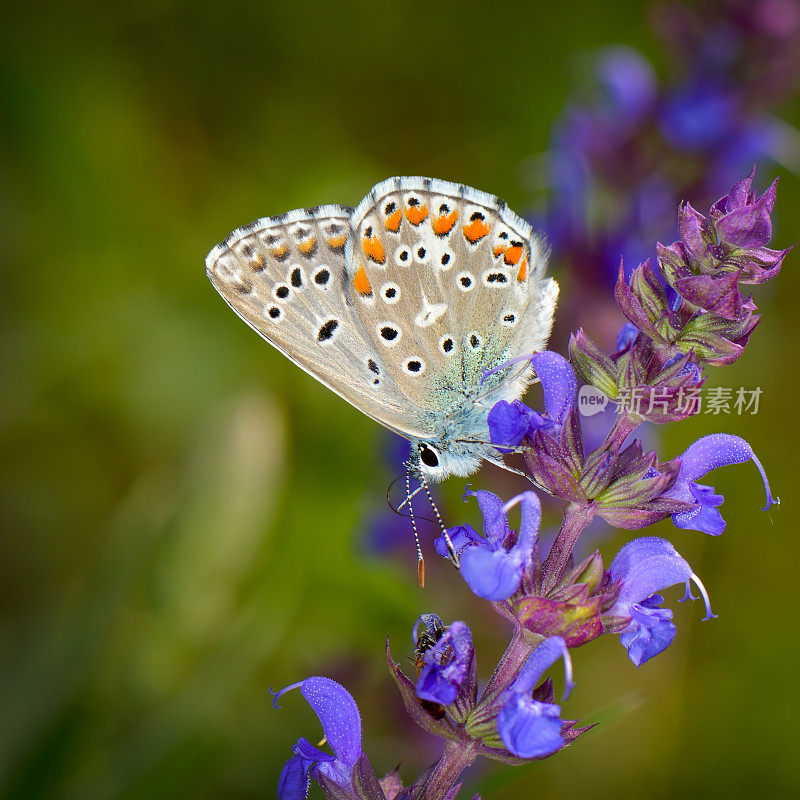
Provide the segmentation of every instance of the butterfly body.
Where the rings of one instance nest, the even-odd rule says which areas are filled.
[[[475,471],[483,458],[491,458],[486,416],[495,401],[519,399],[533,376],[528,366],[504,365],[515,357],[544,348],[549,334],[559,287],[544,275],[547,255],[543,241],[498,199],[462,185],[424,178],[394,178],[376,185],[354,211],[344,206],[324,206],[260,220],[237,230],[209,253],[206,263],[210,279],[234,312],[295,363],[372,418],[412,442],[412,470],[434,482],[452,474],[466,476]]]

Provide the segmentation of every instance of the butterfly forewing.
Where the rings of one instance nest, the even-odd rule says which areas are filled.
[[[378,184],[351,215],[351,234],[346,247],[347,290],[364,328],[404,395],[423,412],[439,412],[460,397],[481,395],[483,374],[517,355],[541,349],[549,335],[558,288],[553,280],[543,277],[546,249],[527,224],[507,209],[499,199],[457,184],[422,178],[398,178]],[[496,397],[520,397],[531,371],[517,367],[492,378],[485,388]]]
[[[290,359],[367,415],[401,434],[423,438],[431,433],[415,426],[415,420],[380,352],[376,352],[356,317],[345,290],[346,277],[344,246],[349,234],[350,209],[342,206],[326,206],[315,209],[294,211],[282,216],[263,219],[237,230],[210,252],[206,260],[207,272],[214,286],[240,318]]]

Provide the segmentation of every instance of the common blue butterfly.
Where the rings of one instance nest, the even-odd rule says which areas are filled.
[[[497,463],[496,451],[489,444],[487,413],[495,401],[519,399],[533,376],[531,367],[507,362],[544,348],[549,337],[558,293],[558,283],[545,275],[547,249],[544,240],[498,198],[463,185],[421,177],[395,177],[377,184],[355,209],[331,204],[261,219],[234,231],[208,254],[205,267],[214,286],[237,315],[288,358],[368,416],[412,442],[412,471],[424,481],[474,473],[483,458]]]

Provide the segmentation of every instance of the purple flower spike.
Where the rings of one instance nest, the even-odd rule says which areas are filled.
[[[502,707],[497,717],[497,729],[503,742],[509,751],[518,757],[527,758],[543,757],[560,749],[565,743],[562,733],[564,724],[560,717],[560,707],[551,703],[544,703],[532,698],[532,693],[546,669],[559,658],[564,657],[566,682],[565,699],[573,687],[571,662],[566,644],[561,637],[549,637],[529,657],[517,677],[504,694]]]
[[[444,632],[432,647],[425,650],[421,655],[424,665],[421,670],[416,686],[416,694],[420,699],[445,705],[449,705],[455,702],[460,688],[466,683],[474,660],[474,651],[471,631],[463,621],[454,621]],[[415,645],[417,645],[416,633],[417,625],[415,625],[414,632]]]
[[[673,523],[679,528],[697,530],[713,535],[720,535],[727,526],[718,509],[724,499],[711,487],[700,484],[696,481],[718,467],[753,461],[761,474],[766,494],[766,504],[763,510],[767,509],[780,501],[772,496],[765,470],[748,443],[740,437],[727,434],[712,434],[695,441],[680,457],[680,467],[673,486],[664,497],[696,503],[693,509],[672,515]]]
[[[299,687],[302,694],[319,718],[327,741],[333,751],[334,756],[313,746],[304,738],[299,739],[293,749],[294,754],[285,765],[279,779],[278,800],[295,800],[306,797],[309,775],[314,778],[319,773],[348,792],[352,790],[352,772],[362,754],[360,713],[353,698],[345,688],[333,680],[323,677],[311,677],[273,693],[273,704],[276,709],[279,698],[286,693]]]
[[[632,541],[621,549],[612,563],[609,571],[612,581],[621,581],[621,588],[616,602],[609,612],[610,617],[629,618],[629,623],[621,631],[621,643],[625,647],[632,662],[638,667],[667,648],[674,639],[676,632],[671,610],[659,608],[664,599],[657,593],[670,586],[681,583],[686,587],[685,599],[692,599],[689,583],[694,582],[700,591],[706,606],[706,620],[714,617],[705,587],[686,562],[668,541],[657,537],[644,537]]]
[[[470,526],[460,526],[449,533],[460,556],[460,571],[473,592],[480,597],[494,601],[508,599],[519,587],[525,568],[530,564],[541,521],[541,506],[537,495],[531,491],[524,492],[503,505],[499,497],[490,492],[480,490],[475,493],[467,490],[464,497],[473,496],[477,498],[484,520],[484,537],[479,537]],[[519,533],[514,541],[506,518],[507,512],[517,504],[521,505],[521,520]],[[447,555],[446,543],[442,536],[434,544],[440,555]]]

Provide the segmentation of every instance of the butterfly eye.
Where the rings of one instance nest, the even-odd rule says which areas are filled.
[[[439,466],[439,458],[437,453],[433,448],[424,443],[419,445],[420,458],[421,462],[426,466],[431,468],[435,468]]]

